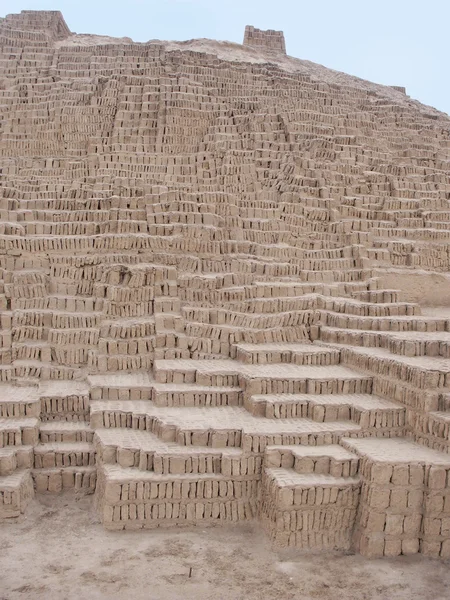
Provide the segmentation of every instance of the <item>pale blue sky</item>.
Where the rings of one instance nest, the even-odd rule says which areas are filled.
[[[410,96],[450,114],[450,0],[308,0],[228,0],[224,1],[202,0],[52,0],[0,0],[0,16],[26,9],[61,10],[70,29],[78,33],[94,33],[121,37],[128,36],[137,42],[151,39],[184,40],[203,37],[242,43],[245,25],[250,24],[262,29],[279,29],[284,30],[288,54],[379,83],[405,86]]]

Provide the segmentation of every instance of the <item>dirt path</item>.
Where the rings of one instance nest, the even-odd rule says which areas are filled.
[[[128,532],[106,532],[91,509],[91,497],[43,497],[31,508],[22,523],[0,525],[0,600],[123,600],[292,600],[374,600],[450,600],[450,564],[419,557],[369,561],[354,555],[331,554],[321,555],[278,555],[269,550],[267,540],[257,526],[225,527]]]

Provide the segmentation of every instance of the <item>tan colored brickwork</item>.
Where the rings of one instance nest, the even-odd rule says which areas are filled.
[[[251,26],[246,26],[244,36],[243,44],[261,50],[269,50],[279,52],[286,54],[284,35],[282,31],[278,31],[270,30],[264,31]]]
[[[450,122],[447,116],[410,99],[401,86],[381,87],[286,56],[283,33],[246,27],[244,45],[207,41],[134,43],[130,40],[72,34],[58,11],[26,12],[0,20],[1,173],[0,212],[0,519],[19,517],[34,493],[58,493],[67,489],[93,494],[105,528],[129,529],[258,519],[276,547],[358,550],[369,557],[415,553],[448,558],[450,550],[450,435],[450,307],[446,288],[450,266]]]

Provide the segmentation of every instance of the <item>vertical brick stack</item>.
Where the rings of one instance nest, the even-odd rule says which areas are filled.
[[[351,538],[359,500],[360,484],[358,474],[358,458],[338,445],[334,446],[301,447],[297,448],[281,447],[270,447],[266,449],[265,458],[266,467],[262,477],[260,506],[262,523],[277,548],[291,546],[304,549],[323,550],[337,549],[348,550],[351,546]]]
[[[286,51],[284,35],[282,31],[268,30],[264,31],[251,26],[246,26],[244,36],[243,45],[253,47],[260,50],[268,50],[286,54]]]
[[[361,455],[360,475],[362,479],[361,496],[355,533],[355,543],[360,552],[368,557],[408,555],[420,552],[428,556],[450,558],[450,457],[420,446],[416,446],[405,440],[391,440],[378,448],[373,444],[373,440],[345,440],[345,446]]]

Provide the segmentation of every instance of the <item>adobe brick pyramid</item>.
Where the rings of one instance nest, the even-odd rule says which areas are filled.
[[[244,45],[206,40],[136,43],[131,40],[72,34],[59,12],[23,12],[0,20],[2,122],[1,127],[0,270],[1,274],[0,519],[17,518],[35,493],[57,493],[68,488],[95,493],[95,503],[105,528],[129,529],[259,520],[276,548],[354,549],[368,556],[414,554],[450,558],[450,118],[407,97],[404,88],[379,86],[286,55],[283,33],[246,27]]]

